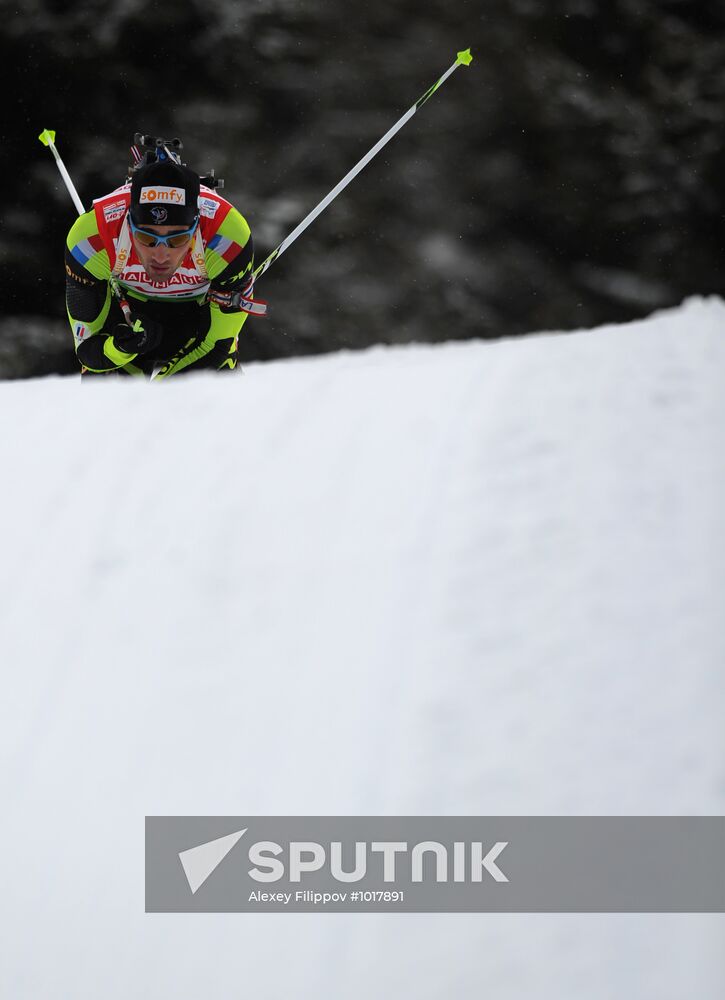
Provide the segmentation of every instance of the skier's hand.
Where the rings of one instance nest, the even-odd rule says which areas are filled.
[[[136,317],[132,326],[122,323],[117,324],[112,335],[114,344],[117,349],[128,354],[145,354],[157,347],[163,336],[163,327],[154,321],[146,318]]]

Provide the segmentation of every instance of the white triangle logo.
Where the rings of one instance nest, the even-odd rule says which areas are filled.
[[[209,877],[241,838],[248,828],[186,850],[179,853],[179,857],[192,893],[193,895]]]

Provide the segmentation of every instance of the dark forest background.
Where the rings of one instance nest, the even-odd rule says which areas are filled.
[[[570,329],[635,318],[698,293],[725,294],[723,115],[725,111],[725,4],[671,0],[476,0],[369,0],[365,5],[326,0],[178,0],[174,5],[122,0],[71,5],[50,0],[25,0],[22,7],[0,0],[5,96],[2,136],[4,191],[0,232],[4,304],[0,325],[0,376],[13,377],[76,369],[64,311],[62,249],[75,212],[48,150],[36,139],[42,128],[56,129],[58,148],[86,205],[124,180],[134,131],[184,139],[186,161],[202,173],[213,166],[226,183],[223,192],[250,221],[260,262],[454,60],[457,51],[471,46],[475,62],[457,72],[259,283],[257,294],[270,302],[271,317],[245,324],[243,359],[262,359],[387,343],[497,337],[545,329]]]

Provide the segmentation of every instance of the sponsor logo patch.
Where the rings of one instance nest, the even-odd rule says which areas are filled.
[[[70,268],[66,262],[65,269],[67,276],[82,285],[92,286],[96,284],[96,281],[84,277],[78,274]]]
[[[110,223],[123,217],[126,209],[126,205],[125,201],[117,201],[104,206],[103,211],[105,221]]]
[[[156,206],[149,210],[151,215],[154,220],[155,224],[159,225],[164,223],[168,216],[168,211],[164,208]]]
[[[141,189],[139,200],[140,204],[155,203],[182,205],[186,205],[186,193],[184,189],[170,186],[148,186]]]
[[[188,267],[181,268],[174,273],[168,281],[162,282],[152,281],[141,264],[131,264],[119,274],[119,281],[126,286],[153,296],[156,291],[162,297],[185,296],[196,295],[206,291],[209,286],[209,280]]]
[[[212,199],[204,197],[200,197],[198,200],[198,205],[200,212],[200,214],[207,218],[214,218],[220,206],[218,202]]]

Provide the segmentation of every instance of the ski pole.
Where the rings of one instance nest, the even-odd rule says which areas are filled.
[[[85,209],[74,185],[62,160],[55,146],[55,141],[56,131],[45,129],[38,138],[45,145],[49,147],[55,159],[57,167],[66,186],[77,210],[80,216],[85,213]]]
[[[456,61],[416,102],[389,130],[328,194],[254,271],[254,281],[262,275],[322,212],[387,143],[433,95],[453,72],[461,65],[469,65],[473,58],[469,49],[457,53]]]
[[[40,141],[51,149],[59,171],[77,210],[80,216],[85,213],[85,209],[71,178],[55,146],[56,131],[45,129],[38,137]],[[116,279],[112,277],[109,282],[112,291],[118,300],[120,307],[129,326],[134,325],[128,301],[121,291],[120,287]]]

